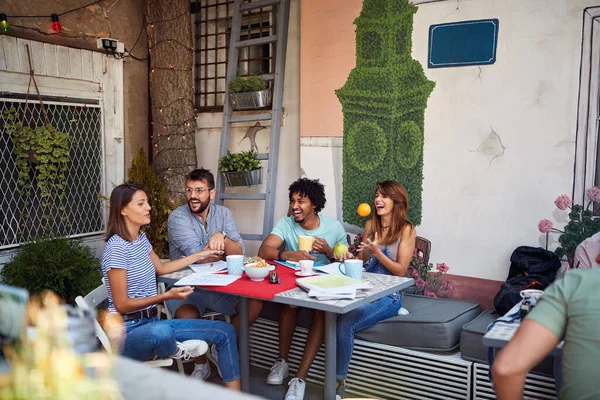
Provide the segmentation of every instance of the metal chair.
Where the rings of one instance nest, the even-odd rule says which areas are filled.
[[[88,310],[95,312],[97,306],[107,300],[108,296],[106,285],[102,284],[84,297],[80,296],[76,297],[75,302],[81,309]],[[98,321],[94,318],[96,336],[107,353],[112,355],[112,348],[108,336]],[[171,366],[173,363],[173,359],[169,358],[161,359],[146,361],[145,364],[157,367],[162,367]],[[180,373],[183,373],[183,368],[181,368]]]
[[[416,257],[426,265],[429,263],[429,259],[431,250],[431,242],[423,237],[417,236],[415,245],[416,253]]]

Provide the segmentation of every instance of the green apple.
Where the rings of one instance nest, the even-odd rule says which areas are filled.
[[[349,249],[347,245],[343,243],[339,243],[335,245],[333,250],[335,255],[338,257],[342,254],[346,253]]]

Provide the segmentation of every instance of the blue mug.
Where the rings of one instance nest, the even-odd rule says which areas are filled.
[[[360,280],[362,279],[363,265],[363,261],[358,259],[349,259],[339,264],[338,268],[341,273],[346,276],[356,279]],[[344,265],[344,270],[342,270],[342,265]]]
[[[229,275],[241,275],[243,270],[244,263],[244,256],[242,255],[228,255],[227,257],[226,255],[227,270]]]

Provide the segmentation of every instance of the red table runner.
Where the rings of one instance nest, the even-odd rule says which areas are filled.
[[[269,264],[276,266],[276,270],[281,284],[271,284],[268,276],[261,282],[251,281],[244,272],[241,278],[226,286],[208,286],[202,287],[219,292],[240,295],[269,300],[272,300],[275,295],[282,292],[295,288],[297,276],[294,275],[296,271],[286,267],[278,265],[271,261],[268,261]]]

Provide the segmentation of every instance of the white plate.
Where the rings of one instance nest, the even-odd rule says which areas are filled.
[[[316,273],[315,272],[311,272],[307,274],[302,273],[301,271],[299,271],[295,272],[295,274],[296,276],[305,277],[316,275]]]

